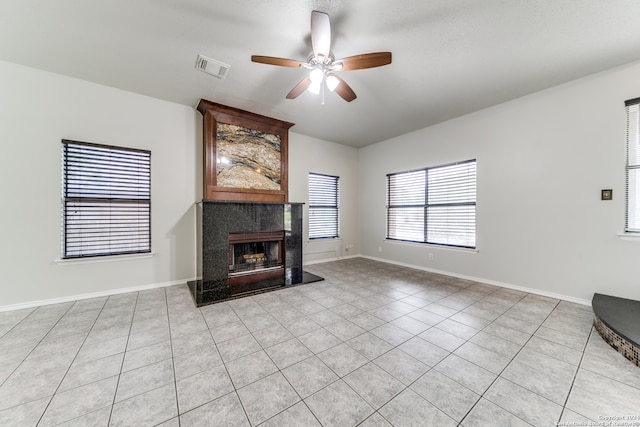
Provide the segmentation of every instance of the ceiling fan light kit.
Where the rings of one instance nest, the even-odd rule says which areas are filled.
[[[306,62],[289,59],[266,56],[254,55],[250,58],[253,62],[288,67],[303,68],[309,70],[308,76],[301,80],[287,95],[286,99],[295,99],[306,90],[315,94],[322,94],[322,103],[324,106],[324,87],[336,93],[347,102],[353,101],[357,96],[348,84],[334,72],[371,68],[391,64],[391,52],[380,52],[357,55],[336,60],[331,50],[331,29],[329,15],[323,12],[312,11],[311,18],[311,35],[312,53]]]

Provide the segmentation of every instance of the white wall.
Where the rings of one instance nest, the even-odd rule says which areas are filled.
[[[0,307],[65,297],[114,291],[123,288],[159,285],[185,281],[195,276],[194,203],[199,193],[195,193],[200,181],[194,169],[199,150],[201,130],[198,113],[192,108],[0,61],[0,142],[2,149],[0,160]],[[155,253],[154,257],[103,262],[83,262],[61,265],[55,262],[61,255],[61,139],[67,139],[147,149],[152,151],[152,249]]]
[[[358,254],[588,301],[595,291],[640,300],[640,289],[634,268],[640,257],[640,242],[620,241],[624,213],[625,117],[623,100],[640,96],[640,62],[567,84],[358,150],[290,131],[289,144],[289,200],[306,203],[308,172],[338,175],[341,181],[341,240],[304,242],[305,263]],[[195,276],[194,201],[201,198],[201,116],[192,108],[0,61],[0,190],[0,307],[150,286],[183,282]],[[60,139],[67,139],[135,147],[152,150],[152,236],[154,257],[140,259],[63,265],[53,262],[60,257]],[[478,159],[478,252],[385,241],[385,174],[472,158]],[[614,201],[600,201],[600,189],[613,188]],[[355,245],[348,253],[344,246]]]
[[[568,296],[577,299],[590,300],[595,291],[640,300],[640,280],[637,275],[640,258],[640,242],[623,241],[616,235],[624,230],[625,100],[640,96],[640,63],[636,63],[541,92],[361,149],[359,153],[360,171],[360,229],[362,254],[368,256],[535,290],[542,293]],[[387,173],[443,164],[477,158],[477,252],[385,241],[385,177]],[[613,189],[613,201],[600,201],[600,189]],[[428,260],[428,253],[433,253],[433,261]]]
[[[59,75],[0,61],[0,141],[2,148],[0,163],[0,310],[45,302],[186,282],[196,276],[195,225],[194,202],[202,198],[202,117],[195,109]],[[58,263],[61,253],[61,139],[68,139],[152,150],[152,257],[91,262]],[[291,132],[289,139],[289,188],[291,201],[308,203],[308,172],[316,172],[341,176],[341,239],[318,242],[304,242],[305,261],[324,260],[354,254],[359,251],[357,187],[358,171],[358,154],[356,149]],[[348,243],[355,246],[348,253],[343,249]]]
[[[360,253],[358,218],[358,149],[290,132],[289,139],[289,201],[294,202],[304,202],[304,225],[303,258],[305,263],[309,263],[354,255]],[[340,191],[340,239],[322,239],[310,241],[306,238],[308,234],[308,178],[308,173],[320,173],[339,177]],[[353,245],[352,249],[346,249],[346,245]]]

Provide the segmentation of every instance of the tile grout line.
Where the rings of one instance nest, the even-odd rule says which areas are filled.
[[[368,357],[352,347],[345,341],[338,337],[342,342],[362,356],[367,359],[367,363],[349,372],[343,376],[341,376],[331,368],[327,366],[337,377],[336,380],[318,390],[308,397],[310,397],[324,389],[341,380],[360,398],[369,406],[373,409],[373,412],[363,420],[356,425],[360,425],[377,413],[381,417],[386,421],[389,422],[383,415],[379,413],[379,409],[374,408],[367,400],[364,396],[363,396],[348,383],[344,378],[349,375],[366,365],[372,362],[375,366],[379,366],[371,359],[370,361]],[[374,309],[368,310],[364,310],[362,311],[371,315],[384,322],[383,324],[371,329],[364,332],[350,339],[356,338],[363,335],[367,333],[371,333],[372,330],[388,324],[396,326],[391,324],[391,322],[381,318],[375,315],[370,313],[370,311],[383,307],[385,307],[394,302],[399,301],[397,298],[396,300],[391,302],[380,305]],[[396,378],[390,373],[383,369],[384,368],[378,367],[388,374],[395,380],[403,385],[403,390],[393,396],[386,402],[379,407],[381,408],[398,395],[408,388],[408,386],[406,386],[400,381]],[[394,346],[382,354],[385,354],[393,350],[398,347],[402,343],[397,346]],[[388,344],[393,345],[385,340],[373,334],[374,336]],[[322,351],[326,351],[337,346],[337,345],[327,349]],[[398,318],[406,315],[405,313],[398,317]],[[349,321],[347,318],[343,318],[344,320]],[[406,340],[402,342],[404,343],[410,339]],[[325,328],[325,327],[321,325],[321,328]],[[321,359],[319,360],[324,363]],[[330,333],[332,332],[326,330]],[[412,311],[416,311],[417,309]],[[314,356],[318,356],[314,354]]]
[[[561,413],[558,422],[558,426],[566,409],[567,404],[575,383],[575,381],[579,373],[589,342],[595,328],[592,326],[588,337],[583,348],[579,363],[573,376],[571,384],[569,388],[569,391],[562,407]],[[586,419],[590,417],[585,416]],[[579,414],[583,416],[585,415]]]
[[[399,301],[412,295],[410,294],[405,296],[400,299],[396,299],[393,301],[380,305],[377,307],[368,311],[366,310],[363,311],[379,319],[385,323],[363,333],[358,335],[359,336],[363,335],[366,333],[371,333],[371,330],[387,325],[396,326],[391,322],[396,319],[407,316],[411,313],[421,309],[421,307],[416,307],[408,313],[404,313],[398,312],[399,316],[395,318],[390,321],[383,319],[370,313],[370,311],[383,307],[387,307],[394,303]],[[410,388],[410,385],[416,382],[420,378],[424,375],[424,374],[407,386],[403,383],[391,373],[380,367],[382,370],[388,374],[395,380],[402,384],[403,388],[401,391],[394,395],[386,402],[377,409],[370,407],[373,409],[373,413],[371,414],[359,423],[360,424],[364,423],[366,420],[375,414],[377,414],[384,419],[389,422],[378,410],[388,403],[400,394],[406,390]],[[315,394],[324,389],[328,387],[338,381],[341,380],[358,396],[364,401],[368,404],[370,403],[356,390],[351,386],[348,382],[344,381],[344,377],[356,371],[362,367],[359,367],[341,377],[335,371],[334,374],[338,375],[338,379],[327,385],[321,389],[313,393]],[[398,345],[394,345],[383,339],[378,337],[374,334],[377,338],[393,346],[393,347],[382,354],[377,357],[379,357],[392,351],[399,348],[399,346],[416,337],[420,334],[413,334],[412,332],[406,331],[412,335],[412,336]],[[342,342],[367,359],[367,364],[366,362],[364,366],[369,363],[373,363],[374,365],[379,367],[373,360],[369,360],[369,358],[361,353],[356,349],[354,349],[345,341]],[[422,308],[437,302],[438,301],[456,293],[451,293],[445,297],[439,298],[438,300],[430,302]],[[461,311],[459,309],[457,312],[449,316],[443,318],[447,319]],[[457,291],[460,292],[472,285],[470,285]],[[430,367],[425,374],[430,371],[434,367]],[[425,324],[426,326],[430,326],[428,329],[436,325],[429,325]],[[326,327],[321,325],[321,329]],[[405,331],[404,329],[400,328],[401,330]],[[414,356],[409,355],[410,358]],[[345,317],[344,319],[348,321]],[[419,322],[421,321],[415,319]],[[448,416],[450,415],[444,413]],[[391,307],[388,308],[392,309]],[[327,332],[331,333],[330,331]],[[351,337],[356,338],[357,337]],[[415,292],[418,293],[420,292]]]
[[[556,309],[560,303],[560,301],[558,301],[549,313],[518,351],[511,359],[508,364],[504,367],[488,387],[487,387],[478,400],[470,409],[462,420],[461,424],[469,414],[477,405],[487,392],[499,378],[501,378],[527,390],[555,404],[544,396],[539,395],[539,394],[527,389],[521,385],[500,376],[522,351],[529,342],[535,335],[536,332],[542,327],[544,323]],[[495,402],[494,402],[487,398],[486,399],[510,414],[525,422],[528,422]],[[512,307],[516,305],[529,295],[532,295],[528,293],[512,306]]]
[[[123,359],[121,363],[120,370],[118,374],[118,378],[116,382],[116,386],[114,394],[108,421],[107,425],[110,425],[113,414],[113,410],[115,406],[116,402],[115,401],[120,383],[122,372],[126,358],[127,348],[131,334],[131,331],[135,317],[135,313],[137,306],[140,292],[136,292],[136,296],[135,301],[132,312],[131,319],[129,327],[129,331],[127,335],[127,339],[124,348],[124,352]],[[108,303],[108,299],[105,305]]]
[[[66,371],[44,409],[37,423],[38,425],[42,420],[58,391],[64,380],[68,374],[82,348],[88,337],[91,331],[95,325],[107,302],[108,298],[107,299],[100,309],[100,311],[94,320],[92,326],[86,334],[86,335],[79,347],[74,357],[71,361]],[[69,308],[60,318],[49,331],[47,334],[51,332],[53,329],[71,309],[79,301],[75,301]],[[46,338],[46,334],[42,339]],[[22,361],[26,360],[26,358]],[[75,417],[74,419],[79,417]]]
[[[549,313],[544,319],[535,329],[526,340],[523,344],[515,343],[519,345],[520,347],[516,353],[511,358],[509,362],[503,367],[498,375],[484,391],[480,396],[480,398],[473,404],[469,410],[462,419],[459,424],[463,422],[464,420],[472,411],[478,404],[481,399],[485,398],[486,394],[491,387],[501,376],[508,367],[533,339],[536,333],[541,330],[542,326],[545,326],[544,323],[546,321],[555,313],[563,315],[573,313],[565,313],[564,310],[558,311],[561,302],[556,302],[552,309]],[[62,383],[68,374],[71,368],[79,353],[82,349],[82,346],[86,343],[90,336],[91,331],[93,331],[96,324],[97,323],[101,313],[105,311],[107,307],[108,299],[106,304],[105,302],[100,310],[100,314],[94,319],[93,324],[91,328],[80,345],[78,352],[77,351],[74,358],[71,362],[54,393],[40,416],[41,421],[53,399],[57,395]],[[583,368],[582,366],[584,362],[586,355],[586,350],[589,345],[591,337],[593,336],[593,328],[589,331],[589,336],[586,342],[583,346],[582,351],[580,355],[580,360],[578,364],[575,368],[575,370],[571,384],[568,392],[563,404],[561,404],[562,408],[560,414],[560,418],[561,420],[567,409],[566,406],[574,386],[577,376]],[[142,306],[143,299],[141,294],[137,292],[133,311],[133,315],[130,323],[129,324],[129,332],[127,337],[127,341],[125,345],[125,357],[126,355],[126,348],[131,339],[132,334],[135,323],[135,314],[137,309]],[[62,321],[65,315],[66,315],[73,309],[74,303],[67,310],[53,325],[49,330],[37,344],[31,350],[17,366],[21,366],[28,357],[31,354],[36,351],[41,342],[46,339],[47,335],[51,333],[52,329]],[[488,326],[492,324],[511,309],[525,298],[533,294],[525,293],[519,300],[514,303],[512,303],[509,309],[505,311],[499,316],[495,319],[491,320],[489,324],[480,329],[469,338],[464,340],[463,345],[470,342],[478,333],[484,331]],[[443,318],[459,322],[451,318],[457,315],[464,312],[464,310],[485,298],[489,297],[500,290],[502,288],[499,288],[490,293],[482,295],[482,297],[472,302],[468,305],[458,310],[455,313]],[[174,384],[177,383],[176,378],[177,378],[176,373],[175,366],[176,358],[173,357],[174,344],[173,340],[175,337],[171,334],[170,325],[170,318],[168,315],[169,323],[169,330],[170,334],[169,341],[171,351],[173,372],[173,376]],[[326,292],[324,288],[317,292],[325,292],[324,296],[319,297],[315,296],[318,299],[337,296],[336,291],[340,289],[345,289],[345,287],[338,284],[332,284],[332,288],[329,288],[330,292]],[[421,292],[411,293],[407,294],[407,290],[401,285],[390,288],[388,289],[393,290],[402,290],[406,295],[399,299],[396,298],[394,301],[400,301]],[[412,386],[417,380],[429,372],[435,369],[436,364],[432,366],[409,385],[405,385],[401,382],[403,386],[401,393]],[[276,364],[277,371],[273,373],[278,372],[282,374],[289,385],[295,391],[302,402],[305,403],[306,408],[310,410],[310,409],[297,391],[289,381],[289,379],[282,373],[282,369],[278,368]],[[409,313],[402,312],[400,318],[404,317],[409,316],[409,314],[422,309],[427,306],[436,303],[436,301],[428,301],[429,303],[423,307],[418,307]],[[445,297],[441,297],[440,299],[447,298],[457,293],[462,292],[469,289],[473,285],[467,285],[466,287],[462,288],[455,292],[450,294]],[[169,299],[168,294],[165,289],[164,297],[166,306],[167,314],[170,312]],[[118,380],[116,383],[116,393],[120,383],[119,384],[120,378],[124,364],[124,356],[120,367],[120,371]],[[335,313],[343,319],[349,322],[351,317],[346,317],[337,313],[336,313],[331,309],[335,307],[330,308],[324,307],[325,309]],[[377,409],[374,409],[374,412],[364,420],[361,422],[366,422],[366,420],[373,416],[377,413],[383,419],[387,419],[379,413]],[[113,412],[113,408],[115,405],[115,392],[114,394],[114,398],[110,408],[111,410],[109,414],[109,420],[110,422]],[[318,325],[318,330],[323,329],[333,335],[333,334],[327,327],[331,325]],[[284,409],[276,414],[271,416],[269,419],[273,418],[286,411],[299,402]],[[14,328],[24,321],[30,316],[34,315],[35,310],[28,315],[14,326]],[[549,323],[552,327],[549,328],[561,333],[563,331],[555,328],[560,325],[554,324]],[[228,370],[225,361],[221,359],[221,362],[225,369],[229,378],[231,378]],[[403,343],[394,345],[392,349],[388,350],[382,354],[385,354],[393,350],[398,348]],[[518,382],[511,381],[505,378],[505,380],[524,388],[524,389],[528,390],[527,387],[521,386]],[[414,334],[413,332],[407,331],[412,335],[408,340],[412,339],[419,336],[421,334]],[[371,331],[370,329],[365,329],[365,331],[358,335],[349,339],[355,338]],[[351,385],[347,383],[347,386],[352,390],[359,396],[362,397]],[[248,325],[245,322],[245,318],[238,317],[242,323],[245,328]],[[344,376],[339,376],[338,374],[338,379],[342,379],[348,375],[360,368],[356,368],[356,369],[352,371]],[[254,336],[255,331],[249,330],[249,334],[257,341],[256,336]],[[336,345],[337,346],[344,342],[348,346],[353,349],[353,348],[346,342],[350,340],[345,341],[340,338],[340,343]],[[399,393],[393,396],[389,401],[384,404],[379,407],[381,408],[387,404],[395,398]],[[425,323],[425,325],[430,327],[426,330],[436,327],[440,322],[439,322],[434,325],[430,325]],[[390,306],[394,302],[388,302],[377,307]],[[447,358],[456,351],[459,346],[452,351],[447,351],[448,353]],[[212,339],[211,330],[206,322],[206,317],[204,320],[210,335]],[[389,372],[382,368],[386,372],[394,379],[399,380],[393,374]],[[564,344],[557,343],[555,339],[549,341],[554,344],[558,344],[560,346],[564,346]],[[542,353],[554,359],[562,360],[550,354]],[[258,342],[260,350],[257,351],[264,351],[266,352],[264,347]],[[281,322],[282,321],[276,319],[278,325],[282,326],[288,330]],[[375,364],[372,360],[365,356],[367,360],[365,365],[372,362]],[[313,351],[311,356],[303,360],[306,360],[311,357],[318,357]],[[178,424],[181,425],[180,417],[179,408],[178,411]],[[257,301],[255,301],[260,307],[264,309],[264,305]],[[176,397],[176,404],[178,404],[177,393],[177,385],[175,389]],[[507,413],[516,416],[508,411],[498,405],[498,406]],[[287,302],[287,306],[288,305],[294,308],[295,304]],[[237,389],[232,381],[234,391],[237,395]],[[491,333],[489,334],[500,338],[500,334],[496,334]],[[392,324],[391,321],[385,321],[384,325]],[[466,324],[466,323],[458,322],[467,327],[473,327]],[[323,389],[335,383],[336,379],[335,381],[324,387]],[[533,392],[538,396],[550,400],[539,394]],[[204,317],[204,314],[202,310],[199,310],[202,317]],[[349,303],[349,301],[343,301],[343,304],[338,304],[341,305]],[[362,310],[362,313],[370,313],[366,310]],[[266,313],[270,315],[270,311],[265,309]],[[479,366],[481,366],[477,364],[469,361],[469,363]],[[364,356],[364,355],[357,350],[354,349],[355,351]],[[267,353],[267,355],[272,362],[271,356]],[[15,370],[7,377],[8,379],[15,371]],[[307,318],[309,317],[303,313],[301,314]],[[512,314],[510,316],[514,318],[518,318]],[[214,340],[214,347],[218,348]],[[244,411],[244,407],[241,401],[240,403]],[[429,402],[429,400],[424,397],[425,401]],[[352,280],[358,280],[357,276]],[[366,297],[359,296],[360,300],[361,299]],[[294,339],[298,339],[298,337],[294,335]],[[486,347],[485,347],[489,351],[494,351]],[[246,410],[244,412],[248,420]],[[581,316],[574,316],[570,316],[578,318]],[[75,419],[85,415],[80,416],[73,418]],[[205,402],[202,406],[210,402]],[[311,412],[315,418],[315,414],[311,411]],[[383,286],[378,284],[375,286]],[[333,290],[335,286],[337,290]],[[421,322],[417,318],[416,321]],[[462,385],[461,386],[466,388],[466,386]],[[333,346],[329,348],[334,348],[335,346]],[[331,323],[332,326],[335,323]],[[322,350],[327,351],[328,349]],[[301,361],[295,362],[300,363]],[[476,344],[482,346],[481,344]],[[409,356],[413,358],[410,354]],[[376,356],[380,357],[381,355]]]
[[[265,423],[270,420],[281,414],[299,403],[303,403],[305,406],[321,426],[322,424],[313,411],[308,406],[304,399],[300,394],[282,371],[276,364],[274,360],[269,355],[259,342],[258,343],[262,350],[260,351],[264,351],[267,356],[276,367],[279,370],[276,372],[280,373],[285,380],[298,396],[300,399],[299,401],[277,413],[260,423],[261,424]],[[312,351],[312,355],[302,360],[297,362],[290,366],[300,363],[309,359],[313,357],[317,357]],[[276,319],[276,322],[283,327],[288,331],[289,330]],[[257,302],[256,302],[260,307],[266,311],[268,311]],[[324,389],[334,382],[322,388]],[[295,340],[298,338],[294,336]],[[302,312],[301,314],[306,317]],[[300,343],[304,346],[304,343]],[[253,335],[251,331],[249,332]],[[257,341],[255,337],[253,338]],[[323,363],[325,362],[320,361]],[[277,345],[279,344],[274,344]]]
[[[67,310],[60,317],[49,329],[27,354],[26,354],[22,360],[0,385],[1,388],[8,380],[24,362],[44,340],[47,336],[55,327],[63,317],[64,317],[74,304],[71,304]],[[37,307],[17,323],[8,331],[2,336],[5,336],[17,327],[30,316],[37,311],[39,307]],[[47,306],[40,306],[45,307]]]
[[[16,367],[14,370],[13,369],[1,383],[0,381],[0,387],[2,387],[11,376],[19,367],[24,361],[35,349],[52,329],[55,325],[39,340]],[[40,307],[35,307],[25,316],[16,323],[10,328],[0,337],[0,341],[7,335],[16,328]]]
[[[462,424],[466,418],[483,398],[485,394],[498,379],[501,374],[522,350],[531,338],[533,335],[532,333],[528,340],[523,344],[522,344],[520,348],[503,369],[498,373],[496,377],[486,388],[483,393],[479,395],[479,399],[473,404],[461,419],[462,420],[458,422],[458,426]],[[509,307],[503,314],[515,306],[523,300],[529,294],[527,293],[520,298]],[[460,356],[456,355],[457,357],[461,357],[462,359],[479,367],[486,370],[486,368],[484,368],[471,361],[469,361],[464,358]],[[444,373],[441,373],[446,376],[451,380],[454,381],[464,387],[468,389],[465,385],[459,383],[455,380]],[[447,357],[451,355],[455,355],[454,352],[464,344],[462,344],[452,351],[450,353]],[[495,291],[485,296],[487,297],[492,294],[499,291],[497,288]],[[477,333],[471,337],[464,342],[466,343],[477,334]],[[502,408],[504,410],[511,414],[512,413],[506,410],[507,409]],[[476,392],[470,389],[469,390],[475,393]],[[431,368],[435,370],[435,366]],[[484,329],[479,330],[478,333]],[[515,416],[520,419],[522,418]],[[486,350],[493,351],[488,349]],[[490,324],[494,322],[492,321]]]
[[[364,397],[347,382],[343,380],[347,376],[361,368],[361,367],[366,365],[370,363],[372,363],[376,366],[378,366],[373,360],[369,360],[369,358],[361,353],[356,349],[353,349],[347,342],[338,337],[336,338],[338,338],[342,341],[341,344],[337,344],[337,345],[324,350],[322,351],[326,351],[329,350],[338,346],[338,345],[345,344],[350,348],[352,349],[367,359],[367,363],[364,365],[353,370],[343,376],[341,376],[330,368],[328,367],[333,373],[337,375],[337,379],[329,384],[314,392],[311,396],[317,393],[335,383],[338,381],[342,380],[352,391],[364,401],[373,409],[373,413],[368,416],[363,420],[358,424],[360,424],[364,422],[369,418],[375,414],[377,414],[386,420],[386,419],[383,415],[379,413],[378,409],[376,409],[372,406],[369,403],[365,397]],[[397,379],[393,374],[388,372],[382,368],[379,369],[381,369],[388,374],[395,380],[402,384],[403,388],[401,391],[396,394],[395,394],[384,404],[379,407],[382,407],[392,400],[398,395],[408,389],[409,387]],[[419,307],[415,307],[411,312],[407,313],[403,313],[397,312],[401,315],[391,321],[388,321],[384,319],[381,319],[378,317],[381,321],[386,322],[381,325],[377,326],[380,327],[386,325],[390,325],[395,326],[392,321],[397,319],[406,316],[412,312],[416,311],[421,308]],[[385,354],[397,348],[401,345],[417,336],[417,335],[408,331],[406,331],[413,335],[411,337],[399,344],[394,346],[389,350],[382,354]],[[386,307],[396,302],[401,300],[397,299],[395,301],[389,302],[390,303],[380,305],[378,308],[382,307]],[[360,334],[355,337],[351,337],[354,338],[363,335],[366,333],[371,333],[371,330],[367,331],[365,331],[361,334]],[[333,335],[326,327],[327,325],[323,326],[321,325],[320,329],[325,329],[325,330]],[[393,344],[389,343],[385,340],[379,337],[376,338],[378,338],[385,342],[392,345]],[[344,318],[343,316],[339,316],[342,317],[344,321],[349,321],[348,318]],[[331,308],[325,307],[325,309],[327,309],[335,313]],[[317,356],[314,352],[314,355],[309,357],[309,358],[313,357],[317,357]],[[406,295],[408,296],[402,297],[405,298],[411,295]],[[304,313],[301,314],[307,317],[309,316],[304,315]],[[341,321],[337,322],[331,324],[339,323]],[[378,316],[372,315],[376,318]],[[321,359],[319,360],[324,364]],[[404,331],[404,329],[400,328],[401,329]],[[409,355],[409,357],[413,357],[411,356]],[[383,355],[378,356],[379,357]],[[375,329],[377,328],[372,328]],[[299,363],[301,362],[296,362]],[[286,380],[286,375],[285,378]]]
[[[231,382],[233,388],[233,392],[237,397],[239,401],[247,421],[251,426],[253,425],[244,404],[240,398],[236,385],[232,379],[229,371],[227,367],[227,363],[224,359],[220,353],[220,357],[230,382]],[[253,339],[257,342],[261,349],[251,354],[257,353],[259,351],[263,351],[262,347],[253,335],[252,333],[246,325],[243,320],[238,314],[231,304],[229,304],[229,307],[235,315],[247,330]],[[217,350],[217,344],[214,338],[211,330],[205,320],[205,324],[206,324],[213,341]],[[234,339],[239,337],[235,337],[228,340]],[[270,356],[267,354],[268,358]],[[244,385],[246,386],[250,384]],[[228,361],[231,362],[232,360]]]
[[[430,403],[436,409],[444,414],[455,422],[459,425],[461,423],[457,421],[452,417],[433,403],[423,397],[418,393],[411,389],[411,386],[421,379],[425,375],[434,369],[436,365],[428,367],[429,369],[417,378],[407,385],[394,376],[394,374],[389,372],[385,369],[381,367],[379,368],[388,374],[395,380],[402,384],[403,388],[401,391],[395,394],[386,402],[377,409],[374,409],[374,414],[376,413],[389,423],[392,422],[382,415],[379,411],[379,409],[385,406],[399,395],[407,390],[411,391],[418,394],[421,398]],[[453,292],[444,297],[442,297],[434,301],[429,301],[429,303],[422,307],[417,307],[413,310],[407,313],[401,313],[401,316],[390,321],[386,321],[386,323],[379,326],[383,326],[386,324],[390,324],[394,326],[393,321],[403,317],[408,316],[412,313],[422,309],[426,309],[427,306],[434,304],[455,294],[463,291],[469,288],[471,284],[455,292]],[[419,338],[420,333],[416,334],[412,332],[399,328],[413,335],[412,337],[393,347],[377,357],[376,359],[392,351],[397,349],[403,352],[413,359],[414,359],[420,362],[418,359],[416,359],[411,355],[405,352],[401,349],[399,347],[414,338]],[[463,309],[473,304],[470,304],[465,307],[461,309],[457,309],[444,305],[443,306],[457,311],[453,313],[448,316],[444,316],[440,314],[427,310],[444,318],[435,324],[431,325],[425,324],[426,326],[430,326],[425,331],[435,327],[439,324],[446,320],[451,320],[456,321],[450,318],[456,314],[461,313]],[[395,300],[400,302],[401,300],[421,292],[421,291],[409,295],[400,299]],[[445,358],[454,353],[446,349],[442,349],[449,353]],[[374,360],[371,360],[367,363],[372,363],[379,367]],[[480,300],[486,296],[492,293],[485,295],[481,298],[473,302],[475,303]],[[364,399],[355,389],[354,391],[363,399]],[[449,332],[439,328],[437,328],[444,332],[449,333]],[[474,336],[481,331],[479,329],[473,336]],[[387,306],[393,303],[389,303],[382,306]],[[465,326],[469,327],[471,326],[460,323]],[[465,343],[469,341],[470,337],[469,339],[465,340]],[[372,413],[367,419],[374,415]],[[467,387],[461,384],[460,385],[465,388]],[[420,320],[415,319],[416,321],[420,322]],[[429,343],[432,344],[437,346],[437,344]],[[455,321],[459,324],[460,322]],[[362,421],[363,423],[366,419]],[[387,341],[383,340],[384,341],[388,343]]]
[[[177,383],[175,361],[173,346],[173,335],[171,331],[171,316],[169,306],[169,302],[167,294],[167,289],[165,286],[164,291],[165,306],[167,315],[167,327],[169,331],[169,338],[172,362],[173,378],[174,392],[176,400],[176,417],[178,421],[178,427],[181,425],[180,413],[178,396]]]
[[[325,389],[336,382],[343,379],[344,377],[339,376],[339,374],[334,371],[329,367],[320,359],[319,359],[321,363],[334,373],[337,377],[337,379],[326,385],[320,389],[315,391],[312,395],[308,396],[307,398]],[[287,377],[283,374],[281,369],[279,368],[278,367],[278,372],[280,372],[288,383],[297,394],[300,399],[300,401],[304,403],[307,407],[308,409],[308,406],[304,400],[290,382]],[[310,350],[305,344],[300,341],[303,346],[304,346],[312,353],[310,354],[312,355],[289,366],[292,366],[298,363],[300,363],[313,357],[317,357],[317,354]],[[336,336],[332,333],[325,327],[330,325],[324,325],[324,326],[319,324],[319,328],[313,331],[308,332],[310,333],[322,329],[334,336]],[[327,351],[338,346],[342,344],[346,344],[346,341],[343,341],[341,338],[337,337],[341,341],[340,343],[323,350],[322,352]],[[345,384],[355,392],[358,396],[362,398],[362,396],[347,383],[345,381]],[[273,415],[274,416],[268,419],[270,419],[285,411],[290,408],[291,407],[287,408],[277,414]],[[287,330],[286,326],[283,325],[276,319],[277,322]],[[309,316],[303,313],[299,313],[303,316],[308,318]],[[333,312],[330,308],[324,307],[324,310],[329,310]],[[317,419],[316,415],[309,409],[310,411],[314,416]],[[272,361],[275,365],[275,363],[267,353],[267,355]],[[341,316],[340,316],[343,320],[347,320]],[[299,338],[294,336],[295,340]],[[264,351],[264,347],[263,349],[261,345],[262,350],[260,351]],[[339,322],[340,321],[333,323],[330,324],[334,324]],[[239,315],[240,320],[242,321],[242,319]],[[253,334],[250,330],[249,333]],[[291,308],[295,309],[295,306]],[[374,410],[375,413],[378,410]],[[357,352],[358,351],[354,349],[354,351],[356,351]],[[256,382],[260,380],[255,381]],[[244,320],[243,323],[244,325]],[[297,404],[298,402],[295,403]]]

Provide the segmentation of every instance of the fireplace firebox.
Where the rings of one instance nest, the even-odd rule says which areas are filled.
[[[284,277],[284,231],[277,231],[273,232],[255,232],[229,233],[229,273],[228,286],[234,286],[261,280]]]

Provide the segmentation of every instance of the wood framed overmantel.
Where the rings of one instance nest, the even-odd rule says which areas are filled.
[[[271,202],[288,203],[288,130],[294,124],[201,99],[197,107],[203,116],[203,200],[213,200]]]

